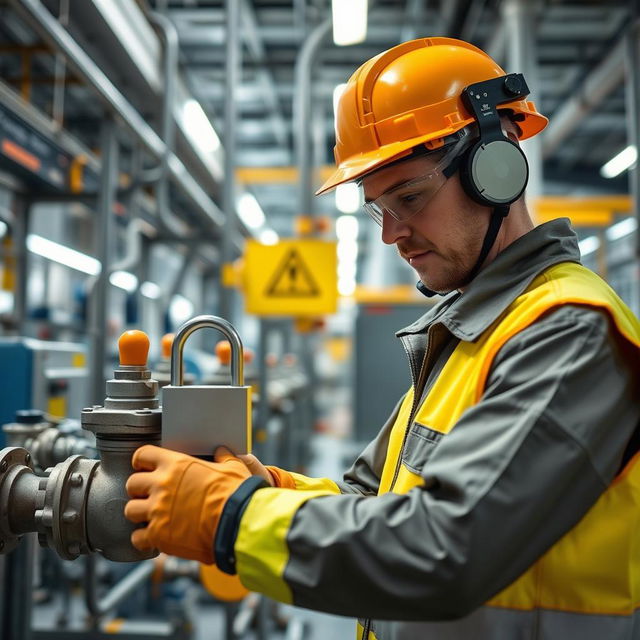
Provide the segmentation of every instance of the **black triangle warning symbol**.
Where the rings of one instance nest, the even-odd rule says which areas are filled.
[[[320,290],[315,281],[309,269],[304,262],[298,251],[294,248],[287,253],[270,282],[266,290],[266,297],[315,297],[320,295]]]

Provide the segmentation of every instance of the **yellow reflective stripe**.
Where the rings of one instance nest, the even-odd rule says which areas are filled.
[[[364,631],[364,627],[358,622],[357,621],[356,632],[356,640],[360,640],[362,639],[362,635]],[[373,632],[374,631],[369,631],[367,638],[367,640],[377,640],[377,638]]]
[[[382,495],[390,490],[397,462],[400,458],[402,446],[413,403],[414,391],[412,387],[405,396],[400,408],[390,435],[387,452],[379,486],[378,495]]]
[[[236,563],[237,572],[243,585],[249,590],[260,592],[275,600],[292,604],[292,593],[283,576],[289,557],[287,536],[297,510],[309,499],[335,494],[331,491],[293,491],[289,489],[266,488],[256,491],[250,501],[243,515],[235,545]]]
[[[337,484],[332,480],[328,478],[314,478],[293,472],[289,472],[293,478],[296,486],[296,490],[307,491],[328,491],[335,494],[341,494],[340,490]]]

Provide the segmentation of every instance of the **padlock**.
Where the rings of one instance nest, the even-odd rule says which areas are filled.
[[[251,452],[251,386],[244,386],[243,371],[243,349],[241,341],[233,326],[227,320],[214,316],[198,316],[186,322],[176,333],[171,350],[171,383],[162,389],[162,442],[164,447],[194,455],[210,456],[218,445],[224,445],[237,455]],[[222,332],[231,344],[231,385],[199,385],[183,386],[183,350],[186,340],[195,331],[204,327],[215,328]]]

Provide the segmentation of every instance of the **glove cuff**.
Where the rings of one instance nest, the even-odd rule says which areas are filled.
[[[292,475],[287,471],[278,467],[268,465],[265,467],[272,478],[275,486],[279,488],[296,489],[295,481]]]
[[[255,491],[270,486],[261,476],[250,476],[227,499],[223,508],[214,541],[215,562],[220,570],[230,575],[236,575],[234,547],[242,515]]]

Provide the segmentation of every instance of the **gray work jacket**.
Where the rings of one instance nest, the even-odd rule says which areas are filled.
[[[465,414],[442,443],[414,448],[409,438],[402,458],[429,479],[438,478],[451,489],[450,502],[440,496],[437,506],[426,490],[376,497],[396,410],[339,483],[342,494],[309,501],[297,512],[286,540],[292,553],[284,573],[297,605],[366,619],[378,640],[471,638],[481,640],[548,638],[563,640],[574,636],[536,633],[534,621],[515,635],[509,611],[498,611],[488,623],[480,606],[515,579],[576,523],[607,487],[619,469],[629,439],[640,423],[640,407],[633,365],[620,353],[604,312],[569,304],[549,313],[509,340],[494,360],[482,400]],[[565,219],[543,224],[511,244],[462,293],[452,293],[432,308],[421,319],[397,333],[407,353],[416,393],[425,396],[459,340],[474,341],[520,295],[540,272],[559,262],[580,261],[576,237]],[[609,626],[605,635],[597,628],[581,630],[581,639],[612,638]],[[474,479],[464,474],[483,473],[481,486],[491,488],[480,496],[473,493]],[[455,515],[466,510],[460,499],[473,503],[473,517],[462,520]],[[451,576],[447,556],[453,556],[465,570]],[[516,512],[504,513],[505,494],[509,503],[527,505]],[[541,522],[537,512],[549,513],[549,495],[554,495],[552,515]],[[517,560],[498,551],[518,547]],[[558,486],[572,488],[558,497]],[[496,625],[496,615],[505,619]]]

